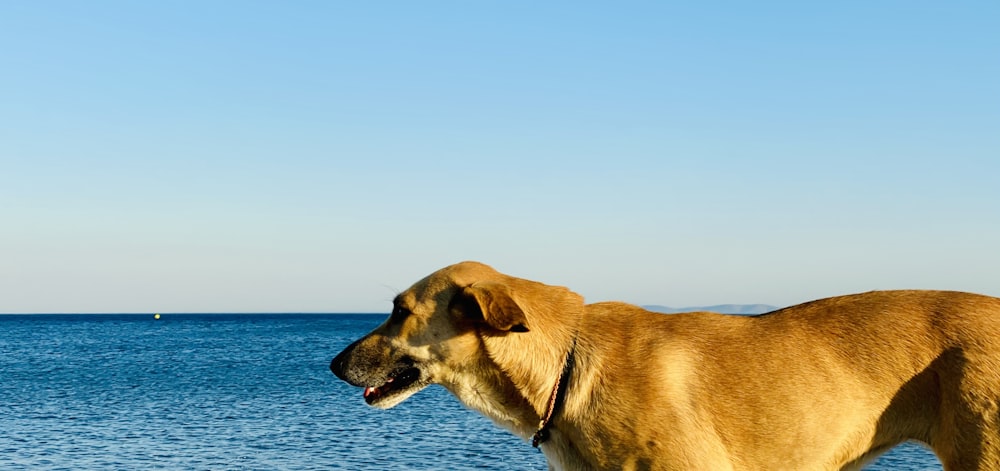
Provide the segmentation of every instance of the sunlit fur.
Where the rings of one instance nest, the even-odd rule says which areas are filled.
[[[577,340],[574,369],[564,406],[553,419],[550,439],[541,446],[553,470],[829,470],[854,470],[898,443],[912,439],[927,444],[940,458],[946,471],[1000,470],[1000,299],[966,293],[935,291],[885,291],[823,299],[752,318],[709,313],[655,314],[625,303],[584,304],[582,298],[569,290],[504,275],[476,262],[464,262],[435,272],[400,295],[396,301],[411,313],[403,319],[389,320],[340,354],[331,366],[338,375],[357,383],[381,380],[403,357],[414,360],[422,379],[379,407],[391,407],[431,382],[441,384],[465,404],[526,440],[535,432],[574,336]]]

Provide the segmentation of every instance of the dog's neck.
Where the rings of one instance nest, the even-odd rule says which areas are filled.
[[[568,353],[574,341],[572,333],[567,331],[562,335],[550,335],[547,342],[530,341],[526,336],[539,334],[533,333],[513,333],[501,336],[485,335],[480,336],[484,355],[475,359],[464,359],[461,365],[452,365],[451,373],[439,381],[466,406],[481,413],[499,425],[526,440],[530,440],[541,427],[544,417],[551,415],[549,422],[556,418],[557,413],[549,413],[557,378],[566,376],[558,382],[565,385],[569,384],[569,376],[563,373]]]
[[[519,364],[527,364],[535,369],[536,375],[514,376],[518,369],[510,367],[506,376],[514,382],[519,393],[530,397],[530,407],[536,418],[536,428],[527,433],[516,433],[523,438],[531,440],[532,445],[542,449],[549,463],[549,469],[559,471],[589,471],[593,469],[580,453],[573,437],[562,429],[568,422],[573,422],[581,406],[588,402],[587,391],[580,389],[581,382],[586,383],[579,375],[578,360],[586,361],[586,348],[580,350],[577,332],[560,332],[549,329],[549,343],[541,345],[536,341],[530,343],[534,349],[519,348],[521,359]],[[537,384],[545,384],[541,391],[531,392],[533,387],[537,388]]]
[[[506,373],[487,355],[471,361],[466,361],[462,368],[453,369],[445,378],[441,378],[440,383],[461,401],[466,407],[478,411],[498,425],[527,440],[535,430],[534,426],[538,423],[539,417],[532,403]]]

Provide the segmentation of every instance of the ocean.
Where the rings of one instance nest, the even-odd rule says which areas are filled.
[[[461,405],[441,387],[433,386],[387,412],[365,406],[360,390],[339,381],[328,370],[329,361],[344,347],[381,322],[385,316],[340,314],[163,314],[159,321],[151,315],[0,315],[0,469],[7,470],[528,470],[547,470],[543,454]],[[942,470],[940,463],[922,447],[905,443],[865,469],[876,471]]]

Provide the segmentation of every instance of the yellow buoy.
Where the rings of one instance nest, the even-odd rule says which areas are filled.
[[[155,320],[159,320],[160,319],[160,315],[161,314],[157,313],[153,315]]]

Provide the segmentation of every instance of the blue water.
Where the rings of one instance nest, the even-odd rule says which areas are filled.
[[[0,315],[0,470],[67,470],[176,469],[195,470],[445,470],[468,469],[501,470],[546,470],[545,460],[539,452],[458,403],[440,387],[431,387],[391,410],[383,412],[364,405],[360,390],[338,381],[327,369],[334,354],[382,321],[382,315],[167,315],[157,322],[149,315]],[[903,445],[870,466],[868,470],[941,470],[936,458],[916,445]]]

